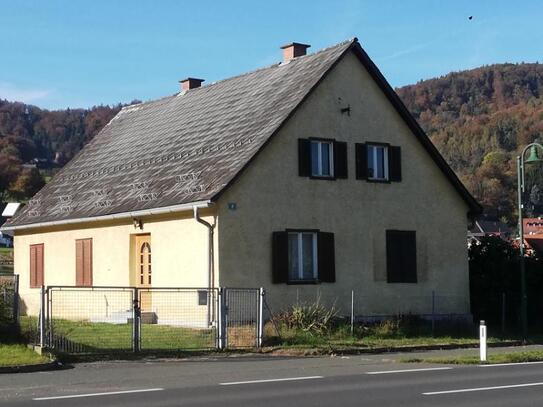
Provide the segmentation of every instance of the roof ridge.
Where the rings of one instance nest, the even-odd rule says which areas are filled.
[[[191,90],[192,91],[205,88],[216,85],[220,83],[241,77],[278,66],[282,65],[282,62],[278,62],[259,68],[239,74],[226,78],[218,80]],[[349,43],[359,42],[357,37],[353,37],[348,39],[334,45],[323,48],[316,51],[312,53],[297,57],[292,59],[296,60],[300,60],[309,57],[313,57],[318,55],[326,51],[343,46]],[[178,95],[183,92],[179,92],[174,96]]]
[[[235,79],[279,66],[283,63],[281,62],[277,62],[272,64],[235,75],[205,84],[197,88],[184,91],[176,92],[175,94],[161,97],[157,99],[154,99],[122,107],[119,113],[112,119],[114,119],[122,112],[128,112],[136,110],[139,107],[164,100],[164,99],[173,98],[186,95],[196,91],[220,84],[227,81]],[[323,48],[309,54],[295,58],[295,60],[300,60],[309,57],[313,57],[330,50],[336,48],[346,45],[346,44],[358,42],[358,37],[353,37],[339,43]]]

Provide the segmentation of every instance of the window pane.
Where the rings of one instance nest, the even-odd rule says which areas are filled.
[[[377,147],[376,150],[377,150],[374,177],[380,179],[384,179],[384,148],[382,147]]]
[[[319,161],[318,150],[318,142],[313,142],[312,140],[311,145],[311,167],[312,175],[320,175],[319,172],[318,165]]]
[[[299,279],[299,263],[298,240],[298,234],[294,233],[290,233],[288,236],[288,248],[289,270],[289,280],[295,280]]]
[[[326,175],[326,176],[330,175],[330,144],[328,143],[321,143],[322,174],[320,175]]]
[[[374,178],[375,176],[375,170],[374,153],[375,147],[368,144],[367,149],[367,153],[368,173],[368,177],[370,178]]]
[[[314,278],[313,269],[314,271],[313,256],[313,233],[303,233],[302,236],[302,242],[303,264],[303,280],[309,280]]]

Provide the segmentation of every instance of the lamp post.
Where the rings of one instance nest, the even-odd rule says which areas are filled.
[[[540,162],[542,161],[538,153],[538,149],[543,150],[543,146],[536,142],[535,142],[528,145],[522,150],[521,155],[517,157],[518,187],[518,195],[519,237],[520,259],[521,296],[521,319],[523,340],[526,341],[527,335],[527,300],[525,262],[525,252],[523,220],[523,206],[522,197],[525,190],[525,164]],[[529,148],[530,150],[530,154],[527,160],[524,160],[525,155]]]

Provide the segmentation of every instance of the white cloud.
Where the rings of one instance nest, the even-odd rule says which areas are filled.
[[[5,99],[11,101],[16,101],[26,103],[33,103],[44,99],[50,96],[54,91],[50,89],[39,89],[21,88],[11,83],[0,82],[0,99]]]

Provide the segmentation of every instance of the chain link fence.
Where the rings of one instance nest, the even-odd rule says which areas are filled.
[[[18,275],[10,274],[0,274],[0,334],[16,334],[19,322],[18,309],[19,309],[18,302],[18,292],[19,282]]]
[[[217,349],[260,346],[262,338],[262,298],[264,294],[262,289],[154,288],[112,287],[65,287],[55,286],[42,289],[42,312],[39,319],[39,343],[58,352],[74,354],[131,352],[158,352]]]

